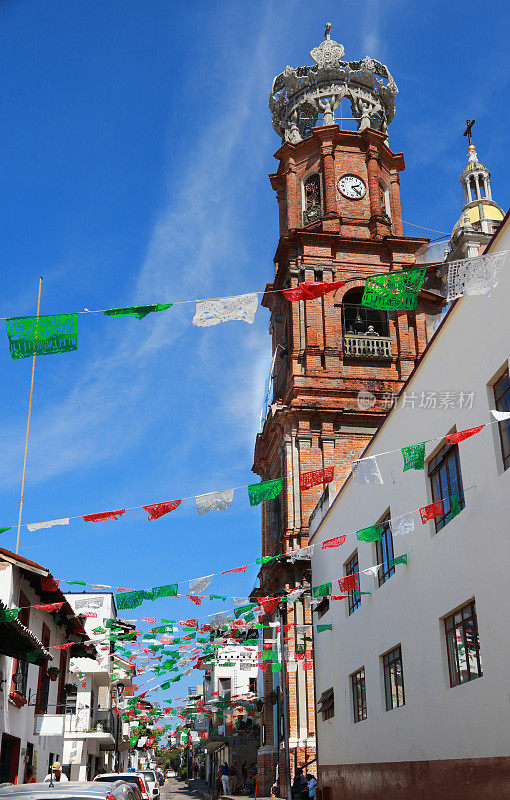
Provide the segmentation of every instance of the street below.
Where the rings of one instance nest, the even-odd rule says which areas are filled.
[[[185,781],[180,781],[175,778],[168,778],[161,790],[161,800],[177,800],[180,798],[194,798],[194,800],[201,800],[203,797],[203,793],[193,789],[187,785]]]

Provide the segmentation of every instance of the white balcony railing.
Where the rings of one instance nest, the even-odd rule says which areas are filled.
[[[362,335],[344,334],[343,339],[343,343],[344,357],[378,359],[392,359],[391,342],[391,337]]]

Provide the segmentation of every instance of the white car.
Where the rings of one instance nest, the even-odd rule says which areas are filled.
[[[160,794],[159,782],[157,776],[153,770],[140,770],[139,774],[143,775],[147,784],[149,788],[149,794],[150,800],[159,800]]]
[[[140,794],[142,800],[152,800],[152,794],[147,781],[141,772],[132,772],[130,773],[107,773],[98,775],[94,778],[94,782],[112,782],[117,780],[121,780],[136,787]]]
[[[175,778],[176,776],[176,774],[174,770],[172,769],[167,769],[166,772],[166,778]]]

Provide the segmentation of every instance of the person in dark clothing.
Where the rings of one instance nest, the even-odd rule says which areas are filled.
[[[308,800],[308,786],[306,778],[303,773],[303,768],[297,768],[295,773],[294,780],[292,784],[292,794],[293,800]]]

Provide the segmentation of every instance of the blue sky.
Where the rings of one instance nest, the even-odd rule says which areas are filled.
[[[272,278],[277,235],[276,201],[267,178],[279,140],[272,129],[267,104],[272,78],[287,65],[311,64],[309,51],[322,40],[325,20],[333,22],[332,36],[345,45],[347,60],[370,55],[387,64],[399,87],[396,116],[390,127],[390,147],[405,154],[407,167],[401,182],[404,220],[449,232],[462,209],[459,175],[466,161],[466,140],[461,136],[467,115],[477,119],[474,131],[479,157],[491,169],[493,197],[507,210],[510,167],[505,146],[509,112],[502,99],[508,91],[507,45],[508,7],[496,0],[487,15],[478,3],[361,0],[355,5],[324,1],[194,2],[117,0],[70,3],[59,0],[4,0],[0,7],[0,75],[0,164],[3,268],[0,272],[0,315],[30,315],[35,309],[38,275],[43,275],[42,314],[237,293],[260,289]],[[181,305],[141,322],[80,315],[78,352],[37,359],[24,521],[36,521],[170,499],[250,483],[254,440],[270,353],[267,310],[259,309],[253,326],[235,322],[209,329],[192,328],[193,305]],[[237,493],[230,511],[198,517],[191,502],[161,520],[148,523],[143,512],[106,524],[74,524],[35,534],[22,533],[21,553],[48,566],[56,576],[122,586],[149,587],[222,570],[257,558],[260,548],[260,512],[249,507],[246,490]],[[11,361],[5,336],[0,358],[4,389],[0,427],[0,494],[3,526],[17,520],[31,360]],[[162,600],[142,606],[143,615],[187,618],[196,610],[188,601]],[[257,574],[254,567],[244,575],[214,580],[210,592],[242,595],[249,591]],[[8,532],[1,545],[13,549],[16,537]],[[222,609],[203,603],[201,614]]]

